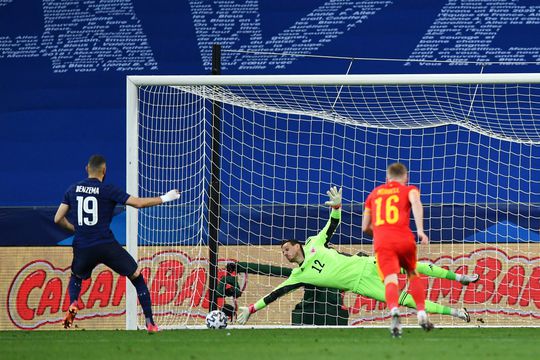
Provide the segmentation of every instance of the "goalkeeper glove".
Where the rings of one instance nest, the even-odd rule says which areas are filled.
[[[252,314],[256,312],[256,311],[253,304],[252,304],[248,306],[250,307],[239,307],[238,309],[237,316],[237,320],[238,324],[242,325],[246,324]]]
[[[178,199],[180,196],[180,194],[178,190],[174,189],[172,190],[171,190],[165,194],[160,196],[162,203],[164,203],[172,201]]]
[[[341,207],[342,197],[342,188],[338,189],[334,186],[335,187],[331,187],[329,191],[327,191],[328,197],[329,195],[330,200],[325,202],[325,205],[330,206],[335,209],[339,209]]]

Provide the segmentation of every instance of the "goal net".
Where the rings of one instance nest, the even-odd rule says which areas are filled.
[[[452,308],[467,307],[473,320],[469,323],[449,315],[432,315],[433,322],[440,326],[539,326],[540,310],[540,74],[445,75],[183,76],[128,77],[127,163],[128,191],[139,196],[157,196],[175,187],[181,191],[180,201],[142,210],[127,209],[127,238],[129,251],[136,256],[148,282],[157,323],[164,328],[202,326],[211,303],[209,250],[210,186],[219,191],[217,274],[215,296],[218,308],[233,311],[238,306],[246,306],[266,295],[285,279],[293,267],[281,255],[280,242],[285,239],[304,240],[320,231],[330,216],[326,192],[332,186],[343,187],[342,220],[330,242],[337,250],[354,256],[360,251],[372,255],[372,240],[361,232],[362,205],[372,188],[385,182],[386,165],[399,160],[409,168],[409,182],[419,187],[424,207],[425,227],[432,243],[418,247],[418,260],[462,274],[478,274],[481,280],[468,286],[446,278],[425,277],[427,300]],[[287,294],[251,317],[249,325],[281,326],[292,325],[385,325],[388,318],[384,303],[357,294],[309,286]],[[144,327],[144,319],[132,288],[128,283],[127,328]],[[212,156],[219,161],[218,182],[212,183]],[[218,134],[218,147],[212,148],[212,135]],[[213,129],[213,116],[219,117],[219,128]],[[405,322],[413,323],[416,317],[406,317]]]

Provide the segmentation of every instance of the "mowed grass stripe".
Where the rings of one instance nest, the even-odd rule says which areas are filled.
[[[293,359],[311,360],[335,358],[342,359],[365,357],[371,359],[397,359],[410,358],[443,360],[448,359],[532,359],[538,356],[540,336],[540,328],[437,329],[427,334],[419,329],[405,329],[402,339],[392,339],[387,329],[354,328],[348,329],[268,329],[246,330],[242,329],[208,330],[187,330],[165,331],[151,336],[142,331],[38,331],[30,332],[18,331],[0,332],[0,344],[2,348],[2,359],[59,359],[68,357],[76,360],[121,359],[232,359],[236,360]]]

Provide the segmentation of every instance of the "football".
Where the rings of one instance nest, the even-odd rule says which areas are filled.
[[[211,329],[223,329],[227,327],[227,317],[224,312],[223,312],[219,310],[214,310],[207,314],[205,322],[207,327]]]

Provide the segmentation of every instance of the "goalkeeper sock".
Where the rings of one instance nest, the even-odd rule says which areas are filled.
[[[73,274],[71,274],[70,281],[69,280],[68,290],[70,298],[70,304],[77,302],[81,291],[82,279]]]
[[[130,279],[132,283],[136,289],[137,295],[145,316],[147,325],[149,323],[152,325],[154,325],[153,315],[151,305],[151,300],[148,288],[144,278],[142,274],[134,279]]]
[[[409,278],[409,292],[412,296],[415,302],[418,311],[425,310],[425,292],[423,284],[419,276],[413,276]]]
[[[460,275],[453,272],[449,270],[448,271],[445,277],[445,278],[451,280],[455,280],[459,281],[458,276],[459,278],[461,277]]]
[[[456,316],[453,313],[453,309],[449,307],[436,303],[426,300],[425,303],[425,311],[428,313],[438,314],[447,315],[452,315]]]
[[[398,300],[399,296],[398,289],[398,285],[395,283],[387,283],[385,287],[385,295],[387,306],[387,308],[391,310],[398,307]]]

